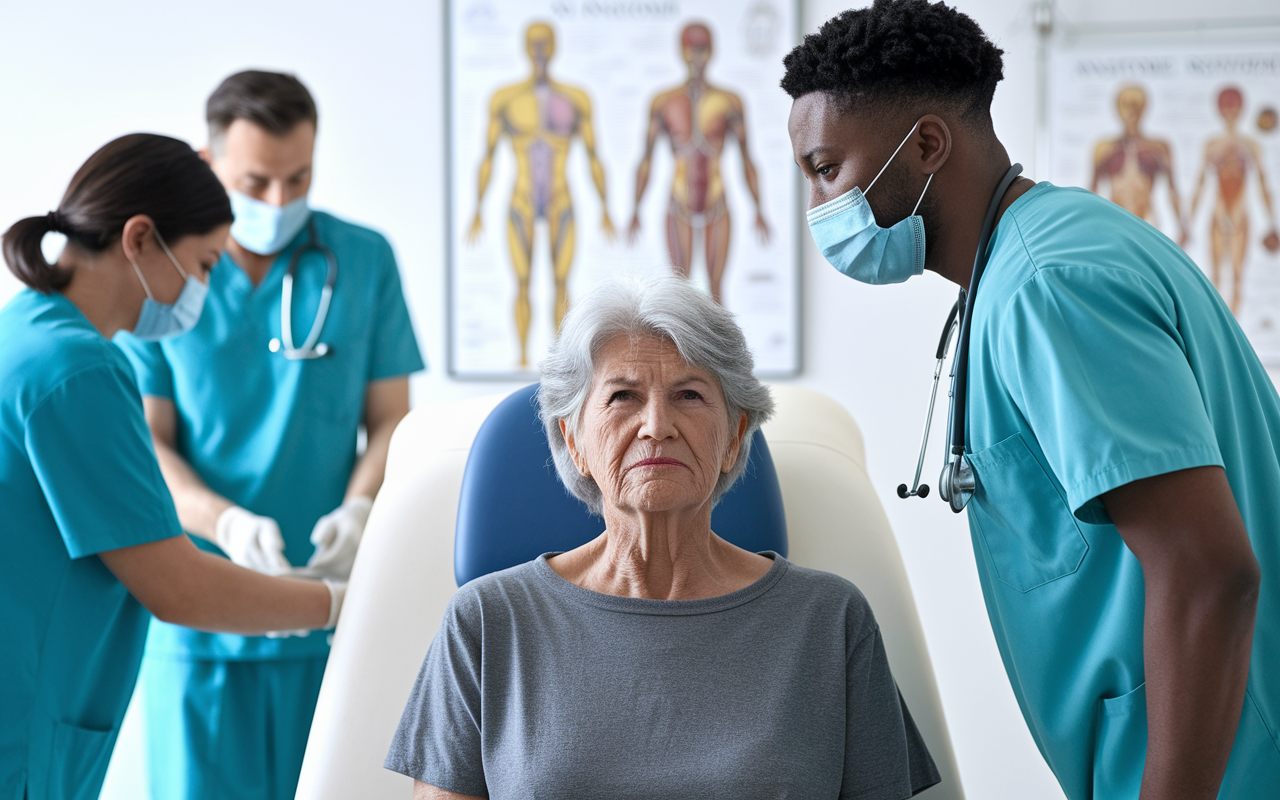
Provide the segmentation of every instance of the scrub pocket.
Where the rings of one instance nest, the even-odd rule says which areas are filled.
[[[1093,799],[1098,800],[1129,800],[1139,796],[1145,761],[1148,734],[1147,727],[1147,708],[1144,683],[1126,694],[1101,700],[1093,762]]]
[[[52,753],[47,781],[48,796],[62,800],[95,800],[98,796],[106,774],[117,731],[84,728],[64,723],[57,723],[54,732]]]
[[[984,542],[998,579],[1023,593],[1077,571],[1089,547],[1065,500],[1043,468],[1027,447],[1019,433],[967,457],[976,478],[977,488],[969,506],[971,520]]]

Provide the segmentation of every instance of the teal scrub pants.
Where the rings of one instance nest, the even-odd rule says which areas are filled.
[[[143,663],[141,684],[147,728],[147,755],[152,800],[293,800],[327,658],[259,661],[188,660],[148,656]]]

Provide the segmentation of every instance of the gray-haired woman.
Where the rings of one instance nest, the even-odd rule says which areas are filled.
[[[385,765],[415,779],[415,798],[906,798],[939,781],[938,773],[896,689],[872,612],[854,585],[833,575],[792,565],[776,553],[750,553],[727,542],[710,530],[711,509],[745,467],[752,434],[773,411],[769,391],[752,376],[752,357],[731,315],[681,278],[663,277],[640,281],[608,281],[573,307],[544,365],[539,402],[558,473],[571,492],[604,518],[605,532],[578,548],[471,581],[455,594],[419,675]]]

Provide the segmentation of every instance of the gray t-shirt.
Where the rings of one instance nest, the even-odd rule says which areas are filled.
[[[941,780],[893,680],[873,612],[856,586],[838,576],[793,565],[771,552],[774,563],[764,578],[741,590],[708,600],[668,601],[619,597],[590,591],[560,577],[542,558],[465,584],[453,597],[420,671],[384,766],[449,791],[492,798],[770,798],[902,800]]]

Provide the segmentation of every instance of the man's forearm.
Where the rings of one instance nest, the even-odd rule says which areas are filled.
[[[359,497],[374,498],[383,483],[389,446],[393,434],[400,421],[409,413],[409,388],[407,375],[371,382],[366,390],[365,410],[366,442],[365,452],[357,462],[349,479],[344,501]]]
[[[368,435],[364,454],[358,460],[352,472],[344,498],[346,500],[362,496],[370,498],[375,497],[384,479],[389,446],[395,425],[385,425]]]
[[[1248,675],[1257,599],[1256,572],[1247,571],[1215,581],[1147,579],[1144,624],[1144,655],[1148,717],[1148,749],[1141,794],[1142,800],[1212,800],[1216,798],[1237,731]],[[1188,565],[1188,572],[1195,572],[1195,565]]]
[[[1214,800],[1225,772],[1241,713],[1248,673],[1260,575],[1246,527],[1223,467],[1204,466],[1144,478],[1108,492],[1101,498],[1122,539],[1141,563],[1145,587],[1143,648],[1148,729],[1148,744],[1141,794],[1142,800]]]
[[[222,513],[234,504],[211,490],[181,455],[164,443],[157,440],[154,443],[158,462],[165,481],[173,498],[180,522],[189,533],[214,542],[217,520]]]

